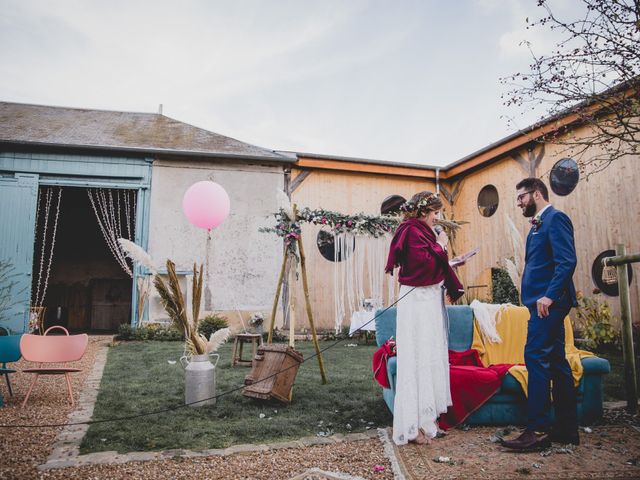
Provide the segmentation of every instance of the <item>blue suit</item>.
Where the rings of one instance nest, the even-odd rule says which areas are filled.
[[[529,374],[528,387],[528,429],[536,431],[546,431],[550,429],[551,384],[552,382],[556,422],[555,428],[561,431],[572,431],[577,429],[576,395],[571,369],[565,357],[565,342],[564,319],[576,302],[576,295],[572,277],[577,264],[572,223],[566,214],[550,206],[542,214],[539,225],[532,227],[527,238],[525,262],[521,290],[522,303],[529,309],[530,313],[525,351],[525,363]],[[548,317],[538,317],[536,301],[545,296],[553,300]]]

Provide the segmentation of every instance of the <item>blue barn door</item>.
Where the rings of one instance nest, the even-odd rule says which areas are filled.
[[[30,175],[16,174],[14,178],[0,177],[0,260],[11,263],[13,276],[11,280],[16,283],[9,293],[11,298],[8,302],[10,307],[0,312],[0,326],[7,328],[13,333],[20,333],[27,330],[31,293],[34,238],[38,190],[38,175]]]

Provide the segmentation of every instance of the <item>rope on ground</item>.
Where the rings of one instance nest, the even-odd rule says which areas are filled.
[[[174,411],[188,406],[207,401],[220,398],[240,390],[244,388],[244,384],[211,397],[196,401],[168,407],[161,409],[125,416],[79,422],[50,424],[0,424],[0,428],[4,428],[8,429],[15,428],[52,428],[68,426],[85,425],[89,425],[130,420]],[[352,333],[360,332],[368,325],[394,306],[414,290],[417,287],[414,287],[406,293],[400,297],[394,302],[384,309],[379,311],[374,317]],[[255,384],[268,380],[292,368],[295,368],[316,357],[319,353],[315,353],[305,359],[299,364],[295,364],[283,369],[268,376],[253,382]],[[338,339],[333,343],[325,347],[319,351],[320,354],[336,346],[347,339]]]

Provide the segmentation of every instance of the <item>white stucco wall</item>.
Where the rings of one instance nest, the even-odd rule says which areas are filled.
[[[153,164],[148,251],[156,263],[163,267],[167,258],[173,260],[179,270],[192,270],[193,262],[209,264],[209,271],[205,270],[205,281],[202,305],[205,311],[270,311],[273,300],[282,259],[282,242],[276,235],[259,233],[259,227],[274,225],[273,213],[277,210],[276,191],[283,188],[284,178],[282,166],[249,165],[238,163],[210,163],[186,161],[157,161]],[[212,231],[211,240],[207,242],[207,231],[190,225],[182,210],[182,199],[185,192],[193,183],[203,180],[211,180],[221,185],[228,193],[231,203],[230,215],[222,225]],[[149,319],[153,321],[167,318],[154,290],[150,299]]]

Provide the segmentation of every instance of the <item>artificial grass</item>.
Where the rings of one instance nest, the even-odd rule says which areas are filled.
[[[374,380],[371,371],[371,359],[377,347],[373,345],[347,346],[355,343],[348,339],[323,353],[329,384],[322,385],[317,359],[312,358],[301,365],[296,378],[292,403],[286,406],[278,402],[264,402],[242,396],[239,390],[219,398],[215,406],[185,407],[164,413],[129,420],[92,424],[81,444],[81,453],[112,450],[120,452],[160,450],[177,448],[198,450],[224,447],[245,443],[270,443],[319,434],[360,432],[370,428],[392,425],[392,417],[382,398],[382,390]],[[181,342],[120,343],[110,348],[93,417],[97,420],[124,416],[179,406],[184,403],[184,373],[179,363],[169,364],[181,356],[183,346]],[[242,385],[251,367],[230,367],[231,345],[226,343],[219,351],[221,358],[216,370],[218,394]],[[312,342],[298,342],[295,347],[307,359],[315,352]],[[320,342],[322,348],[336,342]]]

